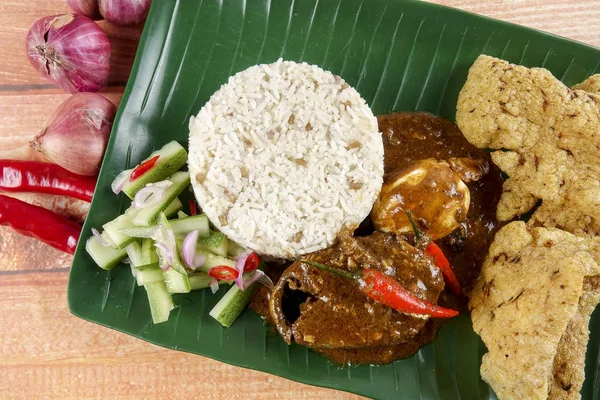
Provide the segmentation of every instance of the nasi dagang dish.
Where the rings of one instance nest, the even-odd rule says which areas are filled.
[[[145,286],[154,323],[165,322],[174,306],[172,294],[204,289],[227,292],[209,314],[228,328],[248,304],[288,343],[298,342],[338,364],[385,364],[415,354],[419,348],[433,341],[440,326],[460,313],[472,313],[473,326],[488,348],[480,371],[501,399],[579,399],[590,316],[600,298],[600,106],[600,81],[593,77],[570,90],[544,69],[530,69],[487,56],[478,57],[458,98],[456,123],[425,112],[399,112],[375,116],[358,92],[340,77],[313,65],[285,61],[253,66],[231,77],[190,120],[189,151],[176,142],[168,143],[137,166],[117,176],[112,189],[133,199],[129,210],[104,226],[87,242],[87,250],[101,267],[110,269],[127,257],[137,283]],[[191,187],[194,199],[185,205],[181,195]],[[531,215],[527,222],[518,221],[524,214]]]

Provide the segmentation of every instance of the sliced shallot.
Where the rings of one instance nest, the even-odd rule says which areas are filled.
[[[131,175],[131,170],[125,170],[123,171],[117,175],[111,184],[111,188],[112,190],[115,194],[119,194],[129,179],[130,173]]]
[[[110,245],[95,228],[92,228],[91,230],[93,235],[98,241],[102,246],[106,247],[110,247]]]
[[[161,269],[164,271],[169,269],[172,265],[173,261],[173,255],[170,250],[168,246],[164,243],[160,242],[156,242],[155,246],[166,262],[166,264],[165,265],[161,265]]]
[[[219,289],[219,282],[217,279],[213,278],[212,278],[209,284],[211,291],[214,295]]]
[[[196,255],[196,247],[199,234],[199,230],[194,230],[186,235],[183,242],[182,247],[182,253],[184,261],[188,268],[194,270],[201,266],[196,264],[196,259],[198,258]]]
[[[142,208],[149,207],[156,204],[161,201],[165,194],[166,189],[173,183],[167,180],[148,185],[137,192],[132,203],[132,208]]]
[[[236,269],[239,273],[238,277],[235,279],[235,283],[240,289],[244,290],[244,286],[243,277],[244,269],[246,262],[247,258],[252,254],[252,250],[245,250],[238,258],[236,262]]]

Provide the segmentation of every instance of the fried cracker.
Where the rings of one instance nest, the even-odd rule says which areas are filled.
[[[555,355],[574,341],[581,342],[581,335],[576,334],[583,324],[589,308],[581,307],[582,320],[576,319],[581,298],[584,293],[584,278],[600,275],[600,239],[582,238],[557,229],[529,228],[521,221],[508,224],[498,232],[485,262],[479,279],[471,295],[469,306],[472,314],[473,326],[490,351],[484,355],[481,368],[481,375],[492,387],[500,399],[546,399],[552,387]],[[558,375],[574,382],[573,386],[578,385],[579,377],[568,370],[569,374]],[[562,339],[568,326],[572,326],[573,339],[568,335]]]
[[[555,400],[575,400],[581,398],[580,393],[585,377],[584,365],[589,335],[589,321],[592,313],[600,300],[600,276],[595,276],[584,279],[584,292],[579,302],[578,311],[569,323],[565,332],[561,338],[553,364],[554,375],[550,390],[549,398]]]
[[[504,185],[504,191],[497,209],[497,218],[502,221],[510,220],[531,210],[542,199],[542,205],[532,218],[532,226],[555,226],[576,234],[594,236],[600,234],[600,144],[600,96],[583,91],[569,89],[544,69],[519,66],[488,56],[480,56],[470,69],[468,78],[459,96],[457,107],[457,123],[467,139],[476,146],[482,148],[503,149],[492,154],[493,161],[509,176]],[[578,86],[591,90],[600,86],[599,78],[590,79]]]
[[[584,81],[572,87],[573,90],[581,90],[589,93],[600,94],[600,74],[596,74],[591,76]]]

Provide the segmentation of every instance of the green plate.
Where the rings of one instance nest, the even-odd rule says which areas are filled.
[[[231,75],[254,64],[273,62],[279,58],[316,64],[341,76],[359,91],[377,114],[397,110],[424,110],[453,119],[457,95],[466,78],[468,68],[479,54],[485,53],[529,66],[544,66],[569,85],[579,82],[599,69],[600,50],[561,38],[420,1],[382,0],[154,0],[143,33],[135,63],[114,126],[91,209],[73,262],[68,291],[69,308],[73,314],[165,347],[196,353],[235,365],[256,369],[306,383],[349,391],[375,398],[390,399],[484,399],[496,397],[478,375],[480,360],[485,348],[473,331],[468,316],[464,315],[445,325],[434,343],[421,349],[415,357],[383,366],[337,367],[311,351],[296,345],[289,346],[279,337],[270,333],[257,315],[247,310],[229,330],[223,328],[207,314],[220,296],[205,290],[175,297],[178,306],[167,323],[153,326],[144,291],[136,286],[127,267],[118,267],[111,271],[100,270],[85,252],[84,245],[92,227],[99,227],[122,212],[127,205],[122,196],[114,196],[110,189],[111,180],[122,170],[139,161],[154,149],[173,139],[187,145],[188,120]],[[600,313],[593,316],[583,398],[598,398],[597,363],[600,341]]]

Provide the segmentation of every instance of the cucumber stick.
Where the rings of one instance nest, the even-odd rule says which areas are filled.
[[[141,248],[142,256],[142,261],[144,265],[155,263],[158,263],[159,259],[154,246],[154,240],[148,238],[146,239],[142,239],[142,244]]]
[[[246,249],[238,244],[230,240],[228,244],[228,246],[227,255],[231,257],[237,257],[241,255]]]
[[[169,265],[171,266],[163,270],[164,279],[169,293],[188,293],[191,289],[190,282],[185,268],[181,261],[177,244],[175,241],[168,237],[164,237],[160,240],[166,245],[171,256],[169,261],[164,259],[162,252],[158,252],[159,260],[159,264],[161,267]],[[159,216],[159,222],[167,232],[170,228],[170,224],[163,212]]]
[[[142,254],[141,241],[135,240],[129,244],[125,248],[126,252],[130,260],[131,266],[134,267],[140,266],[144,264]]]
[[[209,251],[213,253],[221,256],[226,257],[228,253],[229,242],[227,238],[223,233],[216,231],[211,231],[208,237],[199,237],[197,246],[199,249]]]
[[[181,209],[182,209],[183,205],[179,199],[175,198],[167,207],[164,211],[165,215],[169,218],[176,215]]]
[[[165,283],[161,281],[151,283],[144,285],[146,290],[151,312],[152,317],[154,324],[165,322],[168,320],[170,312],[174,307],[171,294],[167,290]]]
[[[189,172],[176,172],[168,178],[173,183],[167,188],[166,188],[162,199],[156,204],[143,208],[139,209],[133,219],[133,224],[137,226],[149,226],[156,223],[158,218],[159,214],[165,210],[171,202],[175,200],[180,193],[190,184]]]
[[[258,287],[258,285],[254,284],[244,291],[243,291],[236,285],[232,286],[228,291],[214,307],[208,314],[218,321],[225,327],[229,327],[247,306]]]
[[[99,267],[105,270],[109,270],[116,266],[119,262],[125,258],[127,254],[125,249],[115,249],[111,247],[102,245],[95,236],[91,236],[86,243],[86,250]]]
[[[199,215],[177,219],[169,220],[170,225],[173,232],[177,237],[182,237],[195,230],[199,230],[199,237],[209,236],[209,225],[208,218],[203,214]],[[155,233],[156,225],[145,227],[137,227],[120,229],[120,233],[131,237],[144,238],[151,238]]]
[[[135,272],[135,276],[138,286],[141,286],[157,282],[164,282],[164,276],[162,271],[159,267],[159,263],[154,263],[152,264],[144,265],[134,268]]]
[[[130,230],[138,229],[134,224],[133,220],[141,210],[129,208],[125,213],[103,225],[104,232],[116,246],[120,249],[125,247],[134,241],[136,237],[146,237],[136,231],[133,235]],[[176,197],[165,209],[165,215],[170,216],[175,215],[182,207],[181,201]]]
[[[236,262],[232,260],[222,256],[214,254],[208,251],[201,249],[197,247],[197,253],[205,257],[205,261],[203,265],[197,269],[199,270],[197,271],[206,272],[213,267],[222,265],[230,267],[236,269]]]
[[[142,161],[142,163],[158,155],[158,159],[152,168],[132,182],[127,182],[123,188],[123,192],[132,200],[138,191],[149,183],[161,181],[167,178],[177,171],[187,163],[187,152],[180,144],[175,141],[171,141],[158,150],[154,151],[149,157]]]
[[[169,293],[189,293],[191,290],[191,286],[190,281],[187,274],[181,274],[171,267],[165,271],[162,271],[165,284]]]
[[[205,237],[209,237],[210,234],[208,217],[204,214],[199,214],[199,215],[182,218],[171,220],[169,222],[173,231],[175,235],[184,236],[193,231],[198,229],[200,238]]]
[[[121,233],[121,229],[127,228],[133,226],[132,218],[136,210],[132,209],[128,209],[125,213],[120,215],[116,218],[110,221],[103,225],[104,232],[108,235],[114,244],[120,249],[124,248],[135,240],[136,238],[125,235]]]

